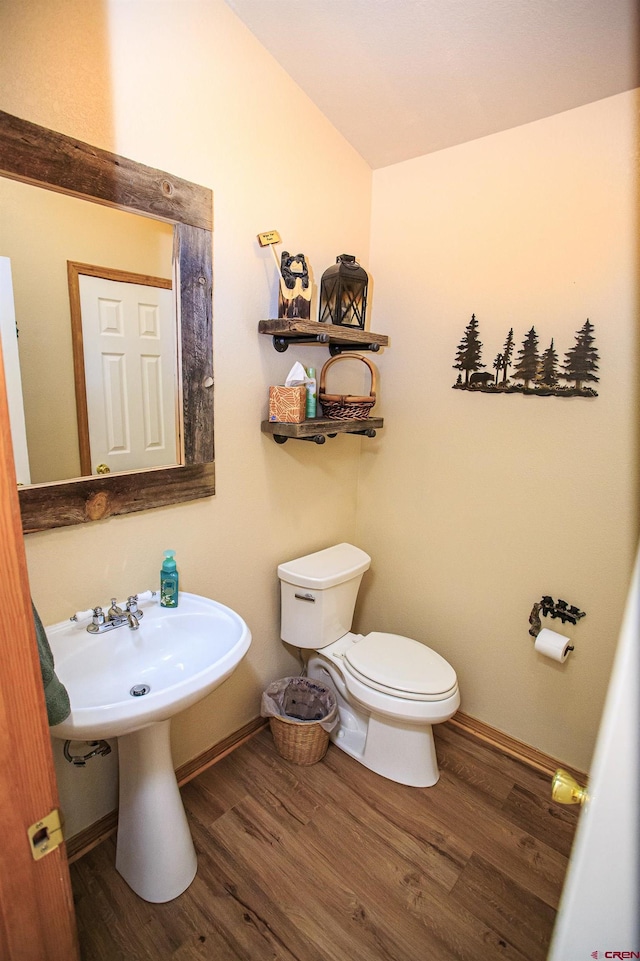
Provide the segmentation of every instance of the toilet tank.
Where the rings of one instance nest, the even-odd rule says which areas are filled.
[[[344,543],[280,564],[277,572],[281,582],[281,639],[295,647],[318,650],[328,645],[350,631],[358,592],[363,574],[370,567],[371,559],[365,552],[350,544]]]

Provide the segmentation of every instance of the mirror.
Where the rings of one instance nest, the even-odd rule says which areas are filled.
[[[212,191],[22,120],[0,111],[0,174],[9,179],[42,188],[108,208],[108,213],[124,212],[152,219],[160,235],[168,224],[173,234],[173,284],[179,340],[181,390],[178,400],[178,465],[36,484],[19,489],[24,532],[82,523],[114,515],[196,499],[214,494],[213,431],[212,294]],[[59,254],[66,264],[65,250]]]
[[[173,225],[0,177],[0,255],[9,257],[17,337],[29,470],[18,474],[19,483],[46,483],[95,474],[97,465],[106,462],[111,471],[170,466],[178,463],[176,451],[177,364],[177,332],[173,307],[172,274]],[[157,444],[154,395],[141,389],[153,383],[148,375],[157,347],[162,355],[156,366],[161,388],[163,444]],[[159,337],[147,336],[148,320],[160,319]],[[109,426],[110,444],[97,442]],[[94,284],[100,300],[88,299]],[[111,380],[103,383],[103,371],[111,373]],[[145,286],[149,284],[163,285],[164,291]],[[124,374],[121,384],[114,379],[119,372]],[[162,310],[144,310],[160,303]],[[113,322],[124,328],[113,331]],[[109,413],[103,405],[111,401]],[[121,409],[113,409],[117,400]]]

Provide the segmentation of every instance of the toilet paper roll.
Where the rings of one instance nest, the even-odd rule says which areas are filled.
[[[546,628],[540,630],[535,641],[535,648],[539,653],[556,661],[562,663],[566,660],[570,652],[573,648],[571,644],[571,640],[565,636]]]

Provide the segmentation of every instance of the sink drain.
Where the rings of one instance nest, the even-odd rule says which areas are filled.
[[[130,690],[130,695],[135,697],[139,697],[147,694],[150,690],[150,686],[146,684],[138,684],[133,686]]]

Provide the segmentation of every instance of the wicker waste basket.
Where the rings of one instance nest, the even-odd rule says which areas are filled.
[[[327,751],[330,733],[337,725],[339,721],[336,697],[330,688],[312,679],[304,677],[287,677],[274,682],[262,694],[261,716],[269,718],[270,728],[277,751],[285,759],[300,765],[311,765],[322,759]]]

